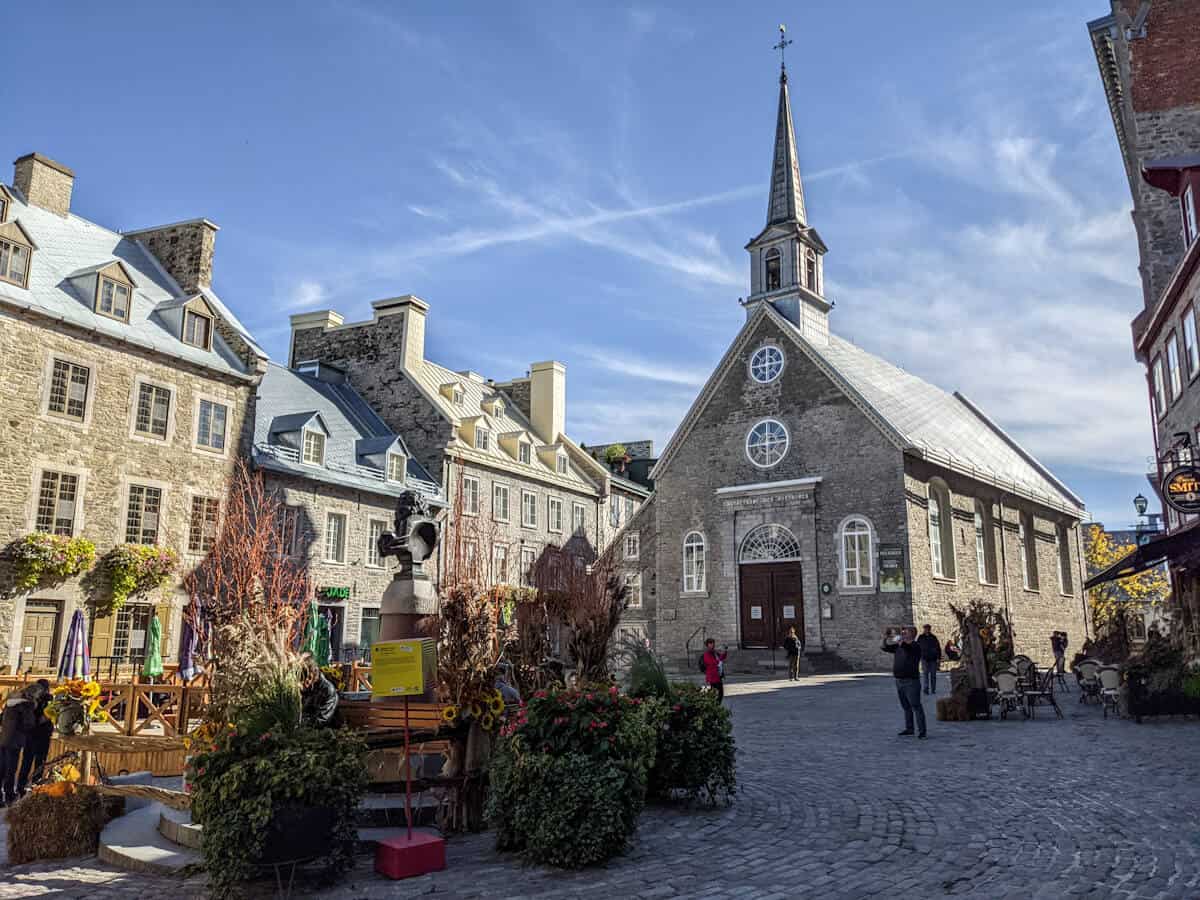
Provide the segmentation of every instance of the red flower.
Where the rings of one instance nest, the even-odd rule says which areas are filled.
[[[682,709],[681,705],[677,704],[673,706],[673,710],[674,712],[678,712]]]
[[[610,687],[609,694],[616,697],[618,693],[618,689],[616,685]]]

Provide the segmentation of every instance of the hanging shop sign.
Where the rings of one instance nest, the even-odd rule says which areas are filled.
[[[904,546],[897,544],[880,544],[877,553],[879,576],[879,591],[889,593],[903,593],[905,589],[905,579]]]
[[[330,601],[344,601],[350,598],[350,587],[332,587],[328,586],[319,588],[316,592],[319,599]]]
[[[1164,477],[1161,487],[1162,494],[1169,505],[1177,511],[1186,514],[1200,513],[1200,467],[1188,464],[1174,468]]]

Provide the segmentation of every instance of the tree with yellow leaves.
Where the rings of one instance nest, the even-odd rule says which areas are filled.
[[[1089,606],[1095,631],[1098,636],[1109,635],[1119,626],[1122,631],[1126,626],[1130,615],[1139,614],[1148,606],[1157,606],[1165,603],[1170,593],[1169,581],[1162,566],[1155,566],[1143,572],[1096,586],[1089,591]],[[1135,544],[1120,542],[1098,525],[1091,525],[1085,537],[1085,558],[1088,574],[1094,574],[1110,567],[1135,550]]]

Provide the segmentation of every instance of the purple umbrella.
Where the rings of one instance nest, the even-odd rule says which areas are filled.
[[[185,615],[179,650],[179,673],[184,682],[190,681],[198,673],[195,662],[196,634],[189,617]]]
[[[59,678],[87,678],[91,676],[90,654],[86,637],[86,623],[82,610],[76,609],[71,620],[58,672]]]

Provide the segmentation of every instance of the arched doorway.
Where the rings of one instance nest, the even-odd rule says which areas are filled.
[[[739,550],[739,589],[742,647],[775,649],[781,647],[789,628],[795,627],[799,636],[804,634],[801,552],[799,543],[791,531],[782,525],[770,524],[756,527],[745,536]]]

